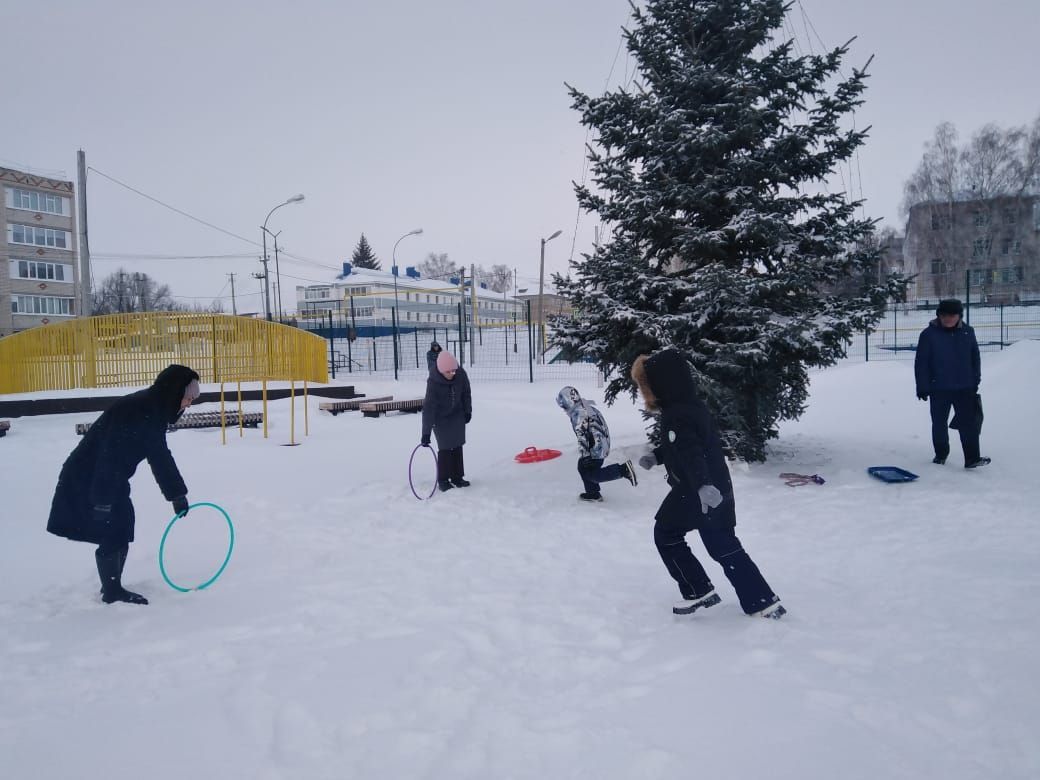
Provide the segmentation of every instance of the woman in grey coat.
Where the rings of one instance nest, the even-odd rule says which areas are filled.
[[[442,350],[437,358],[435,368],[430,372],[423,407],[421,444],[429,447],[431,431],[436,435],[438,444],[438,488],[445,492],[453,487],[468,487],[471,483],[464,478],[463,447],[465,440],[465,427],[470,421],[472,413],[470,384],[466,373],[450,353]]]

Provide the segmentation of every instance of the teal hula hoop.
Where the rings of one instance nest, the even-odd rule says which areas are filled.
[[[224,517],[227,522],[230,538],[227,554],[222,564],[215,574],[209,580],[194,588],[184,588],[171,581],[166,572],[164,564],[164,548],[166,540],[176,521],[186,514],[177,514],[170,521],[161,539],[159,551],[159,561],[160,571],[165,582],[172,588],[181,592],[188,592],[202,590],[213,584],[221,575],[229,563],[234,546],[234,527],[228,514],[223,508],[216,504],[207,501],[189,505],[189,510],[199,507],[211,507],[219,511]]]

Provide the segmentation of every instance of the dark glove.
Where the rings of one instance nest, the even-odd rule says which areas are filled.
[[[430,447],[430,436],[427,434],[422,436],[421,441],[421,446],[426,447]]]
[[[464,418],[465,424],[469,424],[471,420],[472,416],[472,414],[471,413],[467,413]]]
[[[179,516],[188,514],[189,504],[186,496],[181,496],[172,500],[172,503],[175,513]]]
[[[721,493],[714,485],[708,484],[699,487],[698,494],[701,504],[702,513],[707,514],[709,509],[713,509],[719,506],[723,502],[723,497]]]
[[[111,505],[95,505],[92,509],[92,515],[94,523],[106,528],[111,521]]]
[[[917,390],[917,399],[924,401],[928,401],[929,396],[926,391]]]
[[[638,460],[639,465],[643,468],[649,470],[658,465],[657,457],[652,453],[648,453],[641,456]]]

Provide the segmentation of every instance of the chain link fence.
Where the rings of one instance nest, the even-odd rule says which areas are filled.
[[[428,353],[434,341],[456,358],[474,379],[525,382],[547,379],[600,382],[599,370],[591,363],[564,361],[555,348],[542,349],[542,335],[533,318],[531,300],[507,299],[502,311],[493,317],[474,316],[471,307],[446,305],[436,309],[425,303],[422,315],[432,314],[433,322],[416,322],[407,318],[399,324],[397,316],[410,314],[403,306],[388,309],[389,318],[369,315],[380,310],[356,299],[338,310],[309,313],[286,323],[303,328],[327,340],[328,347],[329,374],[336,379],[356,375],[378,375],[382,378],[424,379],[429,371]]]
[[[847,359],[871,361],[876,360],[913,359],[920,333],[935,318],[936,301],[927,302],[907,302],[892,305],[875,328],[854,338],[847,352]],[[981,351],[999,351],[1018,341],[1030,339],[1040,339],[1040,304],[1014,304],[991,305],[973,303],[965,307],[964,319],[975,331]]]

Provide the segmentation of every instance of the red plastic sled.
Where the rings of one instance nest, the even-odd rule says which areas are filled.
[[[516,455],[514,459],[519,463],[531,463],[554,459],[562,455],[561,451],[552,449],[539,449],[532,446],[527,448],[521,453]]]

